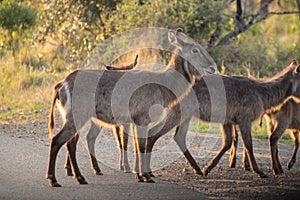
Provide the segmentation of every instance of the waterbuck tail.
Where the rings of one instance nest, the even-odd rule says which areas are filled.
[[[49,138],[51,139],[53,135],[55,125],[54,114],[54,109],[56,101],[58,98],[58,93],[61,88],[62,88],[63,84],[62,82],[58,82],[60,83],[56,84],[53,90],[52,102],[51,104],[49,118],[48,128],[49,134]]]

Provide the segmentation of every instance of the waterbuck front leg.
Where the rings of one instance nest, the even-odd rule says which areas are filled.
[[[135,126],[134,134],[135,142],[135,148],[138,149],[134,151],[138,153],[134,155],[139,157],[135,159],[135,171],[139,173],[138,175],[138,179],[137,180],[137,175],[136,177],[137,181],[141,182],[140,181],[140,177],[142,177],[143,182],[151,183],[155,183],[154,182],[148,172],[147,163],[146,143],[148,137],[147,126]]]
[[[292,130],[291,135],[292,136],[294,143],[294,148],[292,156],[288,163],[288,166],[287,164],[289,171],[295,163],[296,161],[296,157],[300,142],[300,140],[299,142],[300,138],[299,131],[297,130],[293,131]]]
[[[206,176],[218,163],[221,158],[225,153],[228,149],[229,150],[232,144],[232,139],[233,125],[231,124],[224,124],[223,126],[222,124],[221,132],[223,140],[223,143],[221,148],[217,154],[208,164],[203,170],[204,175]]]
[[[179,147],[188,161],[190,166],[195,174],[203,175],[203,174],[200,168],[197,163],[192,156],[187,148],[186,143],[186,137],[188,130],[190,118],[189,118],[186,120],[176,128],[176,133],[175,131],[174,139],[176,143]]]
[[[77,131],[66,124],[64,124],[63,128],[60,130],[58,134],[51,139],[50,146],[49,154],[48,159],[48,168],[46,174],[46,178],[48,179],[50,186],[57,187],[61,187],[61,186],[57,181],[55,175],[55,167],[57,156],[58,153],[60,149],[65,143],[71,139],[76,132]]]
[[[258,174],[261,178],[266,178],[267,176],[258,168],[253,151],[252,139],[251,132],[251,122],[247,121],[245,121],[239,124],[242,138],[243,144],[246,151],[248,157],[250,161],[250,165],[253,171]]]
[[[243,168],[247,171],[250,171],[251,170],[249,160],[246,149],[244,147],[243,149],[242,160],[242,164]]]
[[[114,125],[113,131],[116,139],[117,145],[119,148],[120,152],[119,165],[119,169],[124,172],[127,173],[131,172],[130,171],[130,167],[129,166],[127,153],[128,139],[128,135],[124,130],[125,128],[126,132],[129,132],[130,126],[131,125],[118,126],[117,124],[115,127]]]

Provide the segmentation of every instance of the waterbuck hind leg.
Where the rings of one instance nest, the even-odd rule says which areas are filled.
[[[267,178],[267,175],[264,174],[263,171],[260,170],[257,165],[253,151],[252,139],[251,132],[251,122],[243,122],[245,123],[240,123],[240,129],[243,143],[247,153],[248,157],[250,161],[250,165],[253,171],[259,175],[259,177],[263,178]]]
[[[271,164],[272,170],[275,175],[278,175],[283,173],[283,170],[279,160],[278,153],[278,142],[280,138],[283,134],[287,127],[287,123],[286,125],[283,123],[278,123],[277,127],[275,129],[271,134],[269,137],[269,142],[271,154]]]
[[[66,175],[69,176],[73,176],[72,167],[71,166],[70,159],[68,151],[67,150],[66,157],[66,161],[64,167],[66,171]]]
[[[122,131],[121,134],[122,150],[122,161],[123,171],[126,173],[130,173],[130,168],[128,160],[127,150],[128,144],[128,139],[129,135],[126,132]]]
[[[58,134],[54,136],[51,140],[49,152],[48,161],[48,168],[46,174],[46,178],[48,179],[50,186],[55,187],[61,187],[60,183],[59,185],[55,176],[55,167],[57,156],[58,153],[60,149],[66,142],[70,140],[75,133],[75,130],[69,128],[68,125],[65,124]]]
[[[293,137],[294,143],[294,148],[293,153],[289,161],[287,166],[289,170],[290,170],[295,163],[296,161],[297,152],[299,148],[300,140],[299,142],[300,138],[299,131],[292,131],[291,134],[292,139]]]
[[[238,134],[235,126],[232,128],[234,129],[233,134],[233,139],[230,152],[229,164],[230,168],[235,168],[236,166],[236,153],[238,145]]]
[[[232,142],[232,128],[233,128],[231,124],[224,124],[226,125],[222,125],[222,127],[221,131],[223,140],[223,144],[221,148],[217,154],[208,164],[203,170],[203,174],[206,176],[218,163],[221,158],[225,153],[226,151],[230,149]]]
[[[195,160],[187,148],[186,143],[186,135],[188,131],[189,124],[190,118],[186,120],[181,124],[181,125],[176,128],[176,133],[175,131],[174,139],[176,143],[184,154],[184,155],[188,161],[190,166],[193,170],[194,173],[199,175],[203,175],[203,174],[200,168]]]
[[[250,171],[251,170],[249,160],[246,149],[244,148],[243,148],[242,163],[243,168],[247,171]]]
[[[76,150],[77,144],[79,137],[79,135],[77,134],[67,143],[67,147],[69,155],[69,156],[71,163],[74,174],[74,178],[81,184],[87,184],[86,180],[85,179],[82,175],[79,169],[76,158]]]
[[[91,167],[94,172],[95,175],[103,175],[99,166],[97,160],[95,152],[95,143],[96,139],[98,136],[102,128],[92,122],[88,133],[86,137],[88,148],[88,152],[89,154]]]

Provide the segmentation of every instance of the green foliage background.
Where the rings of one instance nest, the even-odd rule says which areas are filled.
[[[300,22],[298,14],[268,16],[266,20],[255,24],[225,45],[218,45],[218,41],[229,32],[234,30],[236,9],[235,1],[211,0],[95,0],[88,1],[68,0],[55,0],[51,1],[35,0],[3,0],[0,5],[0,123],[6,123],[12,120],[33,119],[40,114],[44,117],[50,103],[52,85],[71,71],[79,67],[77,66],[99,42],[130,29],[145,27],[182,28],[186,34],[202,44],[209,52],[216,62],[221,72],[230,75],[250,75],[256,77],[270,76],[282,69],[294,58],[300,60]],[[273,11],[297,11],[296,1],[282,1],[280,6],[274,1],[268,8]],[[244,15],[249,16],[258,11],[260,0],[243,0]],[[218,29],[223,30],[216,34]]]

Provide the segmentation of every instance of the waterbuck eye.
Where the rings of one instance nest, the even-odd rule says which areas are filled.
[[[299,64],[296,70],[297,74],[298,73],[300,72],[300,66]]]
[[[196,48],[193,48],[192,51],[192,53],[196,54],[196,53],[200,51]]]

